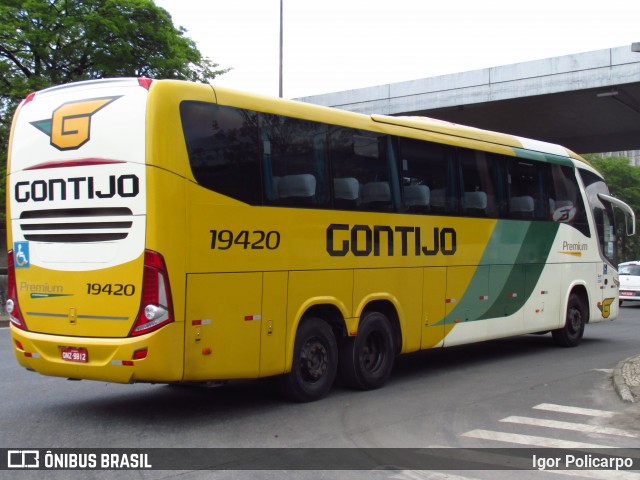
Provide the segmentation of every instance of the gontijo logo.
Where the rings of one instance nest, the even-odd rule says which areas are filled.
[[[50,137],[50,144],[60,150],[71,150],[79,148],[90,140],[90,128],[92,116],[100,110],[119,98],[121,96],[111,96],[79,101],[64,103],[54,111],[51,118],[30,122],[33,126]]]

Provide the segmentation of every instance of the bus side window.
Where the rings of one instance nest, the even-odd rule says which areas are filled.
[[[445,145],[405,138],[398,138],[398,146],[401,169],[403,192],[403,211],[410,213],[420,213],[453,214],[457,213],[457,191],[454,179],[453,161],[455,149]]]
[[[464,215],[497,218],[499,214],[499,207],[501,200],[498,195],[500,190],[494,185],[499,181],[498,169],[499,163],[486,152],[463,149],[459,149],[460,180],[462,196],[462,209]]]
[[[252,205],[260,205],[262,201],[262,194],[260,164],[260,147],[256,133],[257,121],[257,113],[203,102],[185,101],[179,106],[187,152],[193,176],[198,184],[208,189]]]
[[[548,190],[549,216],[549,220],[570,225],[578,230],[588,237],[590,237],[590,233],[584,204],[576,178],[574,170],[570,167],[557,165],[551,165],[550,169],[549,184]]]
[[[314,208],[326,208],[329,204],[329,190],[326,156],[326,125],[321,123],[274,115],[261,113],[259,130],[263,148],[264,189],[266,193],[270,187],[273,192],[265,195],[267,205]]]
[[[508,218],[517,219],[528,219],[545,220],[548,216],[548,205],[547,196],[545,190],[546,184],[545,180],[547,165],[541,162],[512,158],[507,160]]]
[[[338,127],[331,132],[330,144],[331,169],[333,177],[333,205],[337,209],[375,211],[380,212],[393,212],[397,203],[397,174],[394,170],[393,154],[389,137],[371,132]]]

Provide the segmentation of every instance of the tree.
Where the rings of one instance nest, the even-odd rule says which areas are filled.
[[[613,196],[619,198],[633,208],[637,218],[640,211],[640,177],[640,168],[631,165],[629,159],[625,157],[603,157],[594,154],[585,156],[591,163],[604,177]],[[616,237],[618,242],[620,262],[640,259],[640,233],[632,237],[626,236],[623,215],[619,209],[614,209],[616,217]]]
[[[3,0],[0,6],[0,61],[0,172],[4,178],[8,136],[14,109],[27,94],[49,86],[90,79],[125,76],[182,79],[206,82],[228,71],[201,54],[192,40],[184,36],[186,29],[175,27],[168,12],[154,4],[153,0]],[[0,198],[4,199],[4,182],[0,182]]]

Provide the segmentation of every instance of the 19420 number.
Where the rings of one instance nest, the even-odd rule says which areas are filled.
[[[211,249],[227,250],[235,246],[241,247],[244,249],[261,250],[263,249],[274,250],[279,247],[281,237],[278,231],[266,231],[259,230],[249,231],[245,230],[241,231],[237,234],[229,230],[210,230],[211,236]]]
[[[118,296],[133,296],[135,293],[135,286],[131,284],[113,284],[87,283],[87,295],[98,295],[102,294]]]

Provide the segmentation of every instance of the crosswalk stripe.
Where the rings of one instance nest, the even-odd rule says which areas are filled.
[[[568,406],[553,404],[543,403],[533,407],[535,409],[551,411],[564,413],[568,413],[580,415],[597,417],[601,417],[610,418],[618,414],[615,412],[600,410]]]
[[[480,429],[475,429],[462,434],[460,436],[484,440],[534,447],[551,448],[574,450],[589,449],[609,449],[614,447],[606,445],[539,436]],[[537,427],[563,430],[589,434],[607,435],[631,438],[640,438],[640,434],[617,428],[589,424],[520,416],[509,416],[499,420],[500,422]],[[640,480],[640,474],[632,471],[592,470],[544,470],[546,474],[570,476],[576,478],[588,478],[602,480]],[[610,418],[620,414],[617,412],[555,404],[543,403],[533,407],[533,409],[575,415],[599,418]]]
[[[477,429],[462,434],[462,436],[485,440],[489,440],[503,442],[542,447],[574,449],[593,448],[612,448],[611,446],[572,441],[535,436]]]
[[[619,436],[635,438],[640,437],[639,435],[620,429],[600,426],[552,420],[534,418],[517,416],[510,416],[500,420],[502,422],[513,423],[534,426],[552,428],[566,430],[589,433],[594,433]]]

